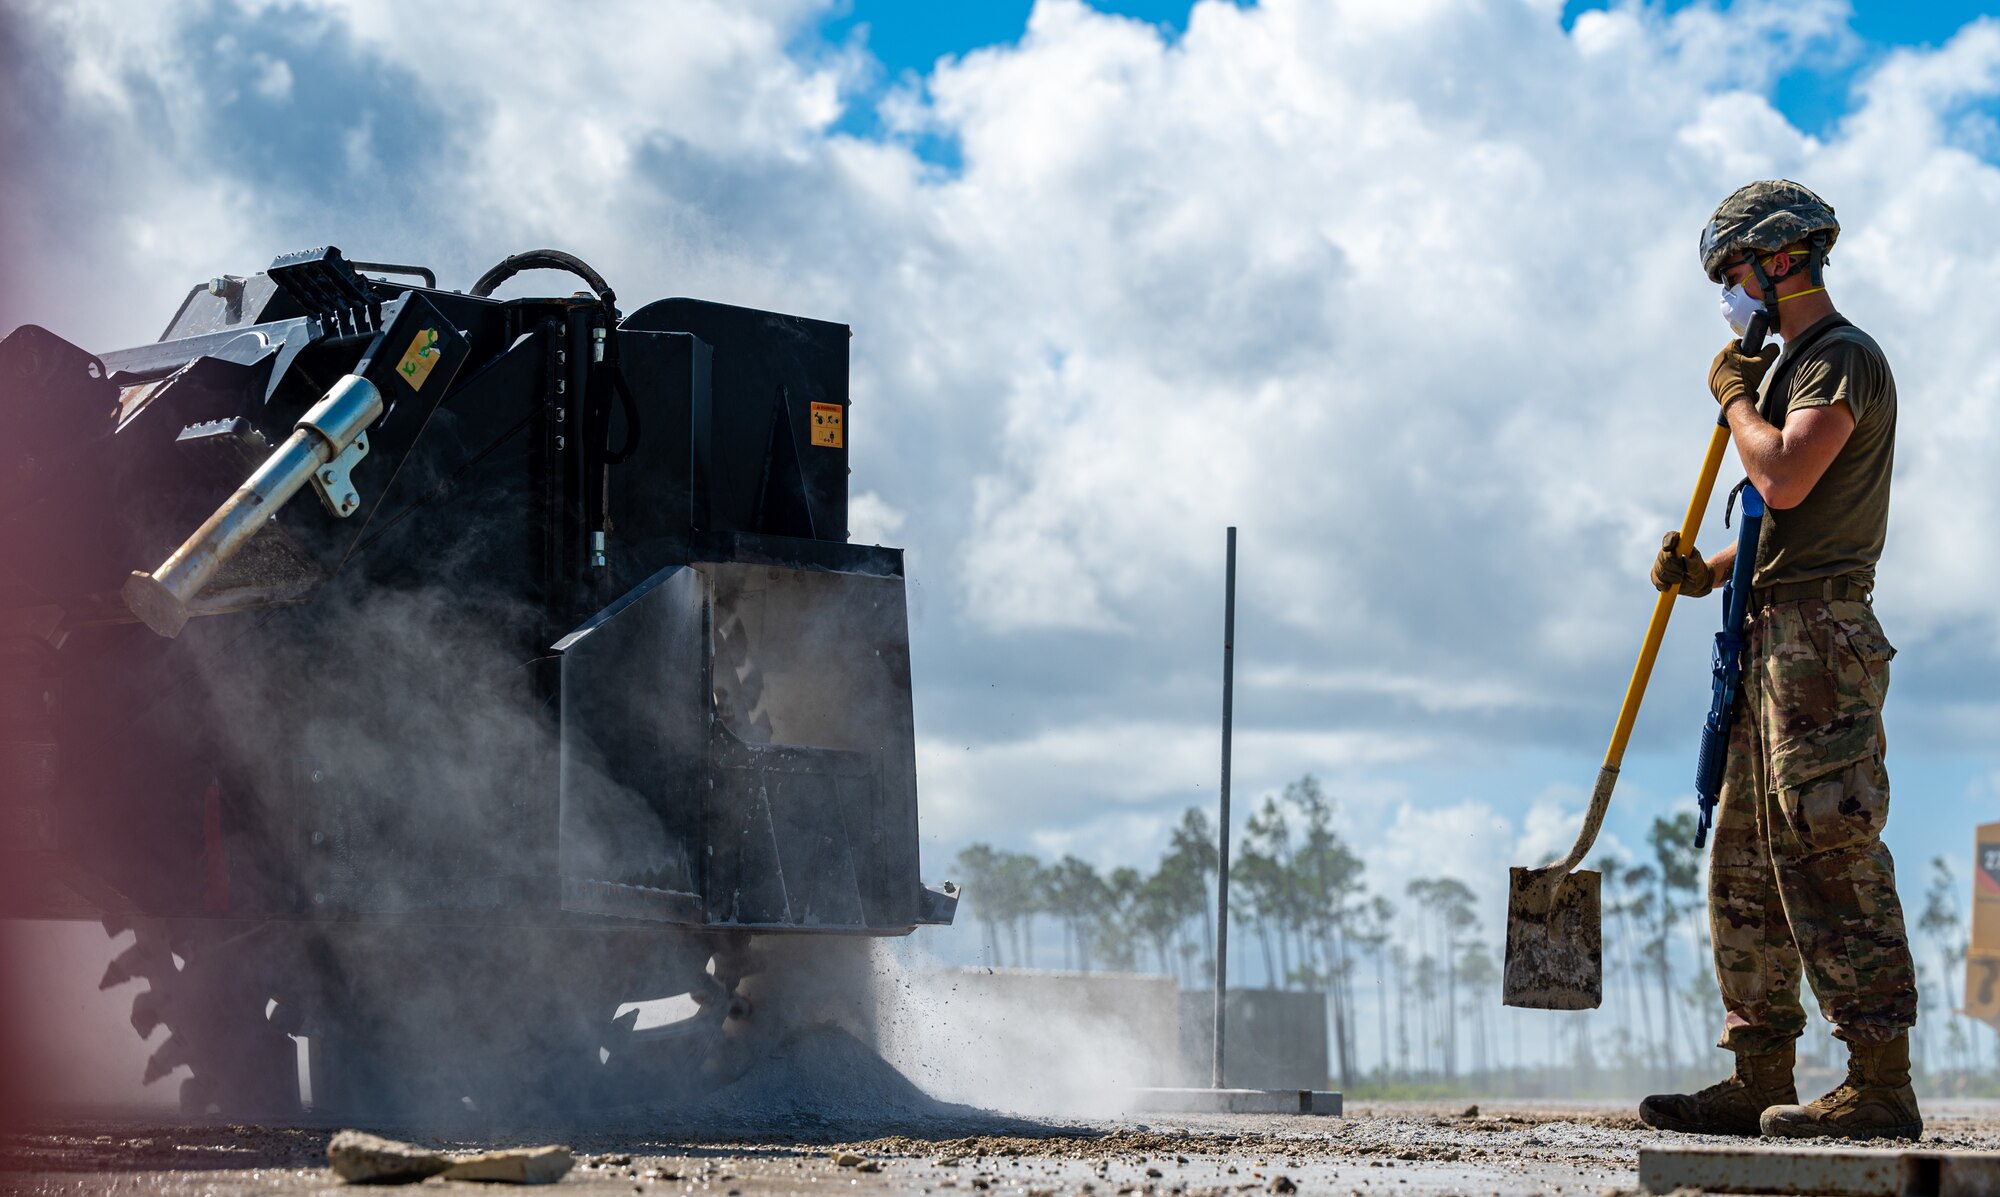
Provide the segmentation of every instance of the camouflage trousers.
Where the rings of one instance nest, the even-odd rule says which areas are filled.
[[[1880,837],[1890,801],[1881,718],[1893,650],[1866,602],[1807,600],[1770,605],[1751,613],[1744,673],[1731,733],[1710,861],[1709,906],[1716,972],[1727,1015],[1719,1045],[1736,1052],[1763,1053],[1800,1036],[1806,1023],[1798,991],[1802,962],[1825,1017],[1846,1041],[1885,1041],[1913,1025],[1918,1011],[1915,975],[1889,851]]]

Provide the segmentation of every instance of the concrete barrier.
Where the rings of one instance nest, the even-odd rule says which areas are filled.
[[[1309,991],[1232,988],[1227,995],[1225,1036],[1226,1086],[1258,1089],[1321,1089],[1329,1084],[1328,1033],[1325,994]],[[1189,990],[1179,995],[1181,1079],[1182,1085],[1205,1086],[1210,1082],[1213,1034],[1213,991]]]

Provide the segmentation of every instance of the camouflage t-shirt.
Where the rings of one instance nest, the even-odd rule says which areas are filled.
[[[1871,583],[1886,538],[1897,409],[1895,382],[1881,349],[1871,336],[1831,315],[1794,339],[1802,349],[1795,355],[1790,344],[1766,379],[1759,408],[1765,419],[1780,428],[1791,411],[1845,402],[1856,423],[1850,437],[1803,501],[1788,510],[1766,509],[1753,584],[1758,587],[1854,574]]]

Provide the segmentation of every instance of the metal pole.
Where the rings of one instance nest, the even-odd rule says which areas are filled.
[[[1233,665],[1235,610],[1237,529],[1232,525],[1227,531],[1225,622],[1223,656],[1223,687],[1220,792],[1220,813],[1217,904],[1218,910],[1213,992],[1213,1045],[1211,1088],[1224,1088],[1224,1054],[1227,971],[1230,815],[1230,785],[1233,709]]]

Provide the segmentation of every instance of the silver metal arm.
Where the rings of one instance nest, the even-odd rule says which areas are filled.
[[[293,432],[182,545],[151,573],[134,571],[123,586],[123,599],[131,613],[163,637],[174,638],[189,620],[190,605],[220,570],[286,502],[309,483],[316,487],[331,514],[342,519],[358,508],[359,500],[348,479],[348,468],[367,451],[364,431],[384,413],[384,399],[374,384],[352,373],[341,378],[296,424]]]

